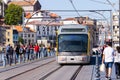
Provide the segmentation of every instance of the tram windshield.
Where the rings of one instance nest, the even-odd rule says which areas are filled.
[[[61,52],[87,52],[87,48],[88,44],[87,46],[88,40],[88,35],[86,34],[62,34],[58,36],[58,51]]]

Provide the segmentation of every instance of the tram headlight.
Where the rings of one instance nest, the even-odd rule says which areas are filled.
[[[65,57],[60,57],[59,60],[62,61],[66,61],[68,59]]]
[[[87,57],[83,57],[85,56],[81,57],[78,59],[81,61],[86,61],[87,59]]]
[[[82,61],[86,61],[86,57],[82,57]]]

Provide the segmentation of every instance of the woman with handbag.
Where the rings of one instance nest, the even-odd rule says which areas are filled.
[[[117,46],[116,49],[115,56],[115,60],[114,63],[115,61],[115,66],[116,78],[119,79],[120,79],[120,46]]]

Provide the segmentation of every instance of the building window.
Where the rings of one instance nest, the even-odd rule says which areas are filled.
[[[9,37],[8,39],[8,43],[10,41]]]
[[[113,29],[115,29],[115,26],[113,26]]]
[[[21,37],[23,37],[23,34],[21,34]]]
[[[45,31],[45,27],[43,25],[43,31]]]
[[[118,20],[118,15],[114,15],[113,18],[113,20]]]
[[[10,36],[10,32],[8,32],[8,36]]]
[[[28,37],[30,37],[30,34],[28,34]]]
[[[31,40],[29,38],[28,43],[31,43]]]
[[[34,37],[34,34],[32,34],[32,37]]]
[[[47,27],[47,31],[49,31],[49,27]]]
[[[37,31],[39,31],[39,26],[37,26]]]
[[[27,34],[24,34],[25,37],[27,37]]]
[[[16,39],[15,35],[14,37],[13,35],[13,39]]]
[[[119,28],[119,26],[116,27]]]
[[[25,43],[27,43],[27,40],[25,38]]]
[[[34,43],[34,39],[32,39],[33,44]]]

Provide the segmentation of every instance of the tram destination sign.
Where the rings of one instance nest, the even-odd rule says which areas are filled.
[[[60,31],[62,32],[85,32],[86,31],[85,28],[75,28],[73,29],[74,28],[69,29],[71,28],[67,29],[69,28],[65,28]]]

